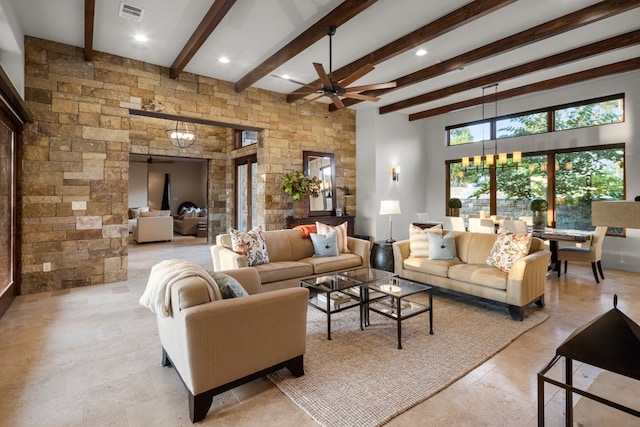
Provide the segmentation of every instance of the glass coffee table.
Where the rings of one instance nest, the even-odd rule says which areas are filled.
[[[427,285],[396,277],[388,277],[376,281],[372,281],[362,284],[361,290],[363,293],[361,315],[361,320],[365,326],[369,326],[369,310],[394,320],[397,322],[397,327],[398,349],[402,349],[402,321],[420,314],[429,312],[429,333],[433,336],[432,286]],[[418,294],[426,291],[428,295],[428,305],[411,300],[407,297]]]
[[[361,329],[364,329],[365,312],[362,306],[362,285],[365,283],[380,280],[386,277],[392,277],[394,274],[386,271],[369,268],[357,268],[359,269],[348,270],[318,277],[313,277],[301,279],[299,283],[301,287],[305,287],[309,289],[310,293],[309,305],[327,314],[327,339],[331,341],[331,315],[354,307],[360,307],[360,317]],[[372,291],[367,291],[368,294]]]

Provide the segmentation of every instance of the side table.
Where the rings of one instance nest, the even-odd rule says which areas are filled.
[[[375,241],[373,244],[371,249],[370,260],[371,267],[374,268],[391,272],[394,272],[394,260],[392,242],[380,241]]]

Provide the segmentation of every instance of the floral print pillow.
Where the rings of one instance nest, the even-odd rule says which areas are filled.
[[[504,272],[508,273],[515,262],[529,253],[531,242],[531,234],[527,233],[515,233],[508,232],[499,234],[487,258],[486,264],[498,268]]]
[[[266,243],[262,232],[261,227],[257,227],[247,232],[243,232],[233,229],[230,230],[233,251],[247,257],[248,266],[252,266],[269,263],[269,258]]]
[[[213,279],[217,284],[223,299],[233,298],[245,296],[249,296],[246,291],[236,279],[226,274],[221,273],[217,272],[209,272]]]

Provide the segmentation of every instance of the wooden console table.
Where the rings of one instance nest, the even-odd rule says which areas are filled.
[[[350,237],[354,235],[355,225],[355,216],[309,216],[311,217],[298,218],[290,217],[286,218],[286,228],[294,228],[295,226],[302,225],[314,224],[318,222],[329,225],[334,226],[340,225],[346,221],[348,224],[348,228],[347,233]]]

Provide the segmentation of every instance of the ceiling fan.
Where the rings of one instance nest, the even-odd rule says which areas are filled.
[[[171,164],[176,163],[172,160],[162,160],[156,159],[149,155],[147,159],[135,159],[131,160],[132,162],[141,163],[155,164],[164,163]]]
[[[391,82],[348,87],[349,85],[375,69],[373,65],[367,64],[357,70],[343,79],[338,81],[334,80],[332,69],[332,38],[336,31],[336,26],[328,26],[326,32],[329,37],[329,72],[328,75],[323,65],[319,63],[312,63],[320,79],[321,87],[308,92],[305,96],[314,95],[313,97],[307,99],[311,101],[324,97],[329,97],[337,109],[342,109],[346,107],[340,99],[345,98],[376,102],[381,98],[375,96],[367,95],[360,93],[365,91],[390,88],[396,87],[396,82]]]

